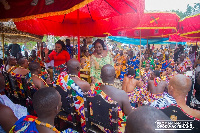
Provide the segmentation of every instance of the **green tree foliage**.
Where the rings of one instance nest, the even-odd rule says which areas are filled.
[[[171,10],[171,11],[176,13],[180,18],[181,19],[185,18],[185,17],[189,16],[193,13],[199,11],[200,11],[200,3],[195,3],[194,6],[192,6],[188,4],[187,7],[186,11],[184,12],[183,12],[179,10]]]

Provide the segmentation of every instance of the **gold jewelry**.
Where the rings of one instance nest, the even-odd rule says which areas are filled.
[[[17,68],[25,69],[25,68],[20,66]]]
[[[34,74],[32,74],[32,76],[36,76],[37,77],[43,81],[43,84],[44,82],[46,86],[49,87],[47,83],[44,81],[42,77]]]
[[[73,75],[69,74],[70,77],[76,77],[80,79],[77,75]]]
[[[70,77],[75,77],[79,78],[81,80],[86,81],[83,79],[81,79],[76,75],[73,75],[69,74]]]
[[[44,123],[36,119],[36,121],[35,119],[36,124],[44,126],[51,129],[52,130],[57,133],[60,133],[60,131],[59,131],[53,126],[47,123]]]
[[[102,85],[106,85],[113,86],[115,85],[111,83],[102,83]]]

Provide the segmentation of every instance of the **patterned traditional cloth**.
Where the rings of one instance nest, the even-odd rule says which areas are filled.
[[[127,63],[128,67],[130,67],[134,69],[140,68],[139,67],[140,61],[139,60],[135,55],[133,58],[129,59]]]
[[[91,67],[90,70],[90,76],[93,76],[95,78],[95,82],[102,82],[101,78],[100,77],[101,69],[104,65],[109,64],[113,66],[114,68],[114,64],[113,59],[110,52],[108,52],[106,56],[102,58],[98,58],[93,55],[91,55],[91,60],[90,64],[91,62],[90,67]]]
[[[186,71],[189,66],[190,70],[192,70],[192,64],[189,58],[187,56],[186,58],[182,63],[178,65],[178,69],[181,73],[182,72]]]
[[[85,127],[86,129],[85,117],[84,106],[83,93],[80,87],[71,79],[70,75],[67,74],[67,72],[62,72],[58,77],[56,85],[59,85],[62,89],[66,91],[70,89],[73,89],[72,96],[73,96],[73,100],[75,105],[76,112],[77,112],[81,119],[81,126],[84,133],[86,131]]]
[[[86,57],[86,56],[81,57],[83,58],[87,61],[84,63],[84,68],[82,69],[90,69],[90,56]]]
[[[21,78],[24,77],[26,77],[26,74],[25,76],[18,74],[17,74],[12,71],[10,72],[11,76],[12,76],[16,78],[18,88],[20,89],[18,90],[13,90],[14,92],[14,96],[16,96],[20,94],[21,97],[24,98],[25,98],[25,91],[23,87]]]
[[[176,104],[177,106],[177,103],[175,99],[170,95],[167,93],[165,93],[163,97],[163,98],[157,100],[150,104],[152,105],[149,105],[155,107],[160,108],[164,108],[171,105]]]
[[[150,77],[151,70],[150,72],[150,70],[146,72],[143,68],[141,71],[142,81],[147,82],[147,81]]]
[[[42,68],[43,66],[44,68],[44,64],[42,60],[37,56],[35,56],[37,57],[33,59],[32,57],[29,58],[33,61],[31,62],[38,62]]]
[[[14,113],[15,116],[19,119],[22,117],[27,115],[27,109],[25,107],[18,104],[14,104],[6,95],[0,95],[0,103],[7,106],[11,108]]]
[[[161,77],[161,79],[167,82],[168,85],[170,80],[170,79],[178,73],[175,71],[173,72],[172,73],[172,74]]]
[[[54,67],[53,68],[53,80],[54,84],[56,84],[59,74],[63,72],[67,71],[67,66],[64,64]]]
[[[124,113],[123,113],[121,108],[118,106],[118,133],[124,133],[126,124],[126,117]],[[100,85],[101,87],[102,83],[96,83],[95,86],[96,87],[92,89],[88,94],[88,95],[93,96],[97,96],[95,95],[101,94],[104,98],[105,99],[109,101],[107,102],[113,102],[113,100],[101,90],[100,89]],[[105,133],[110,133],[110,130],[106,129],[101,127],[101,130],[107,132]],[[112,119],[112,116],[109,117]],[[111,115],[111,114],[112,113],[108,114]]]
[[[128,69],[127,68],[124,64],[121,68],[122,68],[120,75],[120,81],[123,81],[125,74],[126,74]]]
[[[36,125],[37,125],[35,121],[37,118],[37,117],[29,115],[25,116],[18,120],[12,128],[9,133],[39,133],[39,131],[37,129]],[[67,129],[61,132],[62,133],[79,133],[76,131],[71,129]]]
[[[155,63],[153,58],[149,57],[148,59],[142,62],[142,67],[145,68],[147,63],[151,64],[150,65],[150,68],[154,70],[155,68]]]

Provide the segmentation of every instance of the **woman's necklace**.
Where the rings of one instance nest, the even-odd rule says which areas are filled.
[[[51,129],[52,130],[57,133],[60,133],[60,131],[59,131],[53,126],[47,123],[44,123],[36,119],[36,121],[35,119],[36,124],[44,126]]]
[[[19,66],[19,68],[24,69],[26,68]]]
[[[97,54],[101,59],[103,56],[102,52],[101,54]]]
[[[44,79],[39,76],[34,74],[32,74],[32,75],[37,77],[42,80],[44,84],[48,87],[49,87],[47,83],[43,80]]]
[[[106,85],[113,86],[115,85],[111,83],[102,83],[102,85]]]

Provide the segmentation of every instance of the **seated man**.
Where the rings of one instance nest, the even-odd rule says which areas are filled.
[[[167,91],[167,84],[166,82],[161,80],[160,76],[160,72],[158,70],[154,70],[156,71],[151,72],[150,79],[148,82],[147,89],[143,89],[143,93],[142,91],[143,96],[140,102],[141,102],[141,104],[149,105],[150,104],[156,100],[160,98],[164,98],[163,97],[165,93],[164,91]]]
[[[28,66],[28,61],[24,56],[22,59],[21,57],[18,61],[19,67],[18,67],[12,72],[15,74],[23,76],[27,75],[29,72],[28,68],[27,70]]]
[[[101,78],[103,82],[104,83],[97,83],[91,93],[93,93],[90,95],[93,95],[101,93],[103,97],[104,95],[106,100],[107,99],[112,100],[117,102],[119,106],[118,109],[119,114],[122,114],[117,117],[119,117],[118,122],[119,123],[118,128],[118,132],[124,132],[125,128],[125,116],[127,116],[132,110],[131,106],[129,102],[128,96],[125,91],[118,89],[113,86],[115,77],[115,71],[114,67],[108,64],[106,65],[104,65],[101,70]]]
[[[8,57],[7,61],[7,65],[5,67],[5,71],[9,73],[9,72],[13,70],[17,64],[17,61],[15,57],[13,56],[9,56],[11,57]]]
[[[179,105],[182,109],[183,111],[189,115],[194,117],[200,119],[200,111],[193,109],[187,106],[186,103],[185,99],[187,95],[191,88],[192,83],[190,79],[190,78],[187,77],[181,74],[179,74],[173,77],[172,78],[169,83],[168,92],[170,94],[164,95],[164,97],[153,102],[151,105],[152,106],[159,108],[164,108],[171,105]]]
[[[149,79],[148,84],[147,91],[149,91],[153,94],[157,94],[162,93],[165,91],[163,90],[167,90],[167,84],[166,82],[161,80],[160,76],[160,72],[157,70],[156,70],[152,72],[150,77],[150,81]]]
[[[15,104],[5,95],[0,95],[0,132],[2,133],[9,132],[9,131],[17,120],[23,116],[26,116],[27,114],[27,109],[24,107],[20,105],[16,104]],[[0,91],[4,89],[5,85],[4,78],[2,74],[0,72]]]
[[[38,117],[33,116],[29,115],[23,117],[17,121],[13,127],[10,132],[13,133],[19,132],[28,133],[32,132],[37,133],[56,133],[60,132],[54,127],[54,119],[60,110],[62,105],[61,98],[60,94],[52,87],[48,87],[50,88],[43,88],[39,90],[34,94],[33,99],[33,106],[36,112]]]
[[[122,89],[126,92],[128,93],[131,92],[137,87],[141,88],[143,84],[142,83],[141,81],[134,79],[135,75],[135,70],[131,68],[129,68],[127,75],[126,77],[125,75],[122,85]]]
[[[153,108],[149,106],[143,106],[138,108],[128,115],[126,129],[125,133],[138,133],[136,132],[145,133],[172,133],[176,132],[172,130],[156,130],[154,129],[159,129],[156,125],[157,120],[170,120],[168,116],[166,115],[161,111],[155,108]]]
[[[83,94],[84,92],[88,92],[90,89],[90,84],[87,82],[83,80],[81,80],[78,76],[78,72],[79,74],[80,68],[81,68],[80,63],[77,59],[73,58],[74,59],[70,59],[67,63],[68,73],[66,72],[62,72],[58,77],[57,84],[55,85],[59,85],[63,90],[68,91],[69,89],[73,89],[75,95],[73,95],[74,99],[74,102],[76,111],[81,119],[81,125],[83,125],[82,128],[84,132],[85,125],[86,124],[82,124],[85,123],[84,117],[82,112],[84,111],[84,105]]]
[[[48,85],[39,75],[41,71],[41,67],[39,63],[37,62],[31,62],[29,65],[29,69],[31,73],[29,74],[32,74],[28,76],[30,76],[28,80],[30,84],[31,82],[33,89],[37,90],[45,87],[48,87]]]
[[[167,80],[165,81],[169,84],[170,79],[178,73],[175,71],[174,72],[174,68],[170,65],[165,69],[167,70],[163,72],[161,77],[162,77],[163,80]]]

